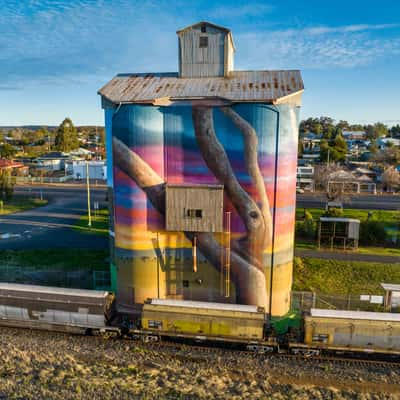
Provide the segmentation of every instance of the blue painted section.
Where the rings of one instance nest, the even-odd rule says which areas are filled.
[[[107,187],[113,187],[113,166],[112,143],[112,118],[114,110],[110,108],[105,108],[105,136],[106,148],[107,170]]]

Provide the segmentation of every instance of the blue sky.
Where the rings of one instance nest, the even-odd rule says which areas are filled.
[[[207,20],[232,29],[237,49],[235,60],[235,69],[301,69],[306,88],[301,117],[325,115],[335,118],[364,123],[380,121],[390,124],[400,122],[400,1],[337,0],[329,2],[312,0],[218,1],[166,0],[156,1],[110,0],[0,0],[0,125],[39,124],[59,124],[65,116],[71,117],[76,124],[103,124],[103,115],[97,90],[117,73],[128,72],[177,71],[177,43],[176,30],[201,20]]]

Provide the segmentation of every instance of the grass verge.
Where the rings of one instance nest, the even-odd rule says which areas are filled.
[[[109,225],[109,214],[108,209],[103,209],[97,211],[95,215],[92,209],[91,223],[91,227],[88,226],[88,216],[86,215],[82,216],[76,223],[73,228],[82,233],[88,233],[92,234],[93,233],[101,235],[108,235]]]
[[[24,250],[0,250],[0,266],[7,266],[30,267],[36,267],[40,269],[69,270],[83,269],[94,270],[108,269],[108,264],[106,260],[109,254],[108,249],[69,249],[46,249]]]
[[[20,212],[35,208],[46,205],[48,202],[48,200],[36,198],[27,197],[23,196],[13,196],[12,200],[3,201],[3,208],[0,207],[0,215],[4,215],[9,214]]]
[[[329,248],[325,248],[327,249],[322,248],[321,251],[325,250],[334,252],[334,251],[342,253],[346,252],[354,254],[367,254],[383,256],[400,256],[400,249],[398,248],[371,247],[359,247],[358,250],[349,250],[345,251],[341,249],[335,248],[332,250]],[[313,250],[318,251],[318,247],[315,243],[299,241],[296,241],[296,249],[303,250]]]
[[[396,283],[400,283],[400,263],[392,264],[350,261],[342,261],[308,258],[303,258],[295,257],[294,270],[294,281],[293,290],[298,291],[314,291],[326,294],[374,294],[383,292],[380,286],[380,282]]]

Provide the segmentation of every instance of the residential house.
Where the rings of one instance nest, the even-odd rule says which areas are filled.
[[[310,165],[300,166],[298,164],[297,168],[296,181],[296,188],[305,190],[310,191],[314,191],[314,166]]]
[[[28,174],[29,168],[22,163],[23,162],[19,162],[12,160],[4,159],[0,159],[0,172],[7,170],[10,170],[13,175],[17,175],[19,176],[26,175]]]
[[[51,171],[59,171],[65,169],[66,162],[70,157],[67,153],[54,151],[45,154],[36,158],[34,162],[38,168],[42,168]]]

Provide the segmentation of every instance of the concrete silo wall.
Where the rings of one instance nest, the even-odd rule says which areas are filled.
[[[283,315],[288,311],[292,278],[298,121],[297,107],[290,105],[273,106],[250,103],[231,106],[235,117],[217,107],[207,110],[213,124],[213,132],[221,153],[220,165],[215,167],[212,160],[208,160],[198,142],[200,135],[206,133],[208,128],[200,126],[207,118],[196,117],[190,105],[159,107],[143,105],[124,105],[112,111],[112,121],[108,121],[114,143],[113,178],[108,184],[113,189],[115,245],[114,261],[118,278],[117,293],[120,304],[142,303],[148,297],[175,298],[223,302],[255,302],[269,310],[271,266],[273,262],[272,315]],[[240,197],[241,207],[229,191],[225,190],[224,211],[231,211],[231,264],[232,274],[228,291],[221,274],[216,253],[224,238],[218,233],[199,236],[197,268],[193,269],[192,242],[188,233],[166,231],[162,198],[163,184],[208,184],[225,183],[216,178],[216,169],[230,167],[236,181],[247,195]],[[248,221],[242,216],[246,201],[254,201],[255,207],[261,210],[266,203],[268,208],[263,215],[263,222],[270,217],[270,228],[260,241],[249,245]],[[256,184],[249,163],[255,159],[262,176],[265,198]],[[245,123],[250,135],[256,135],[258,142],[254,153],[238,120]],[[258,298],[247,295],[246,278],[260,292]],[[256,253],[262,254],[258,262]],[[253,244],[262,243],[261,247]]]

